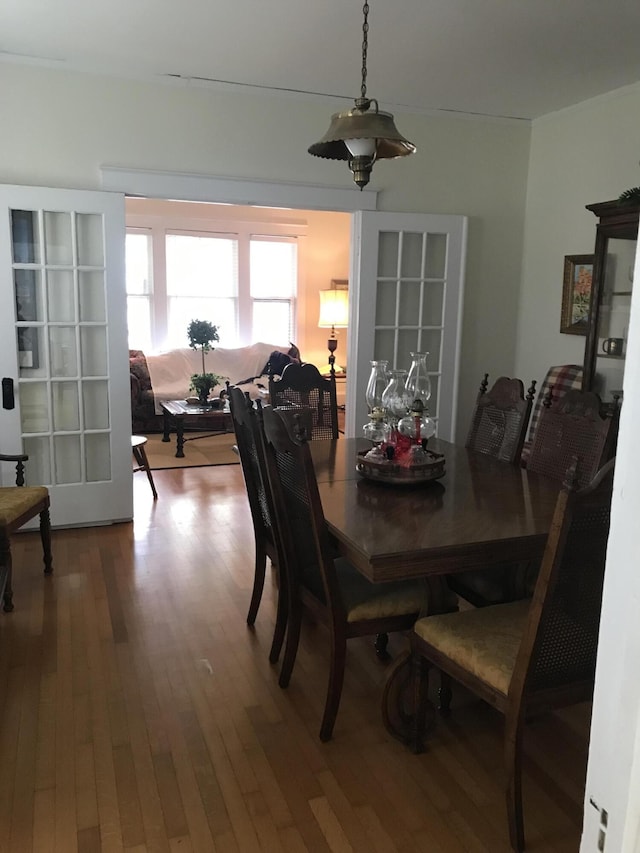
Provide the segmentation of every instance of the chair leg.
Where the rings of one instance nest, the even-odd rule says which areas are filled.
[[[288,686],[291,676],[297,653],[300,638],[302,615],[302,609],[299,603],[294,604],[289,603],[288,608],[289,610],[287,622],[285,651],[279,679],[279,686],[285,688]]]
[[[157,492],[150,467],[148,462],[148,458],[144,447],[142,444],[136,447],[132,447],[132,451],[137,463],[141,470],[144,470],[147,476],[152,492],[154,501],[158,498]]]
[[[3,608],[5,612],[11,612],[14,608],[12,601],[12,559],[9,539],[3,536],[0,540],[0,567],[5,567],[6,571],[6,577],[3,596]]]
[[[247,624],[251,626],[254,625],[263,592],[266,570],[266,553],[262,544],[256,538],[255,547],[254,580],[252,595],[249,609],[247,617]]]
[[[505,752],[504,756],[507,779],[506,796],[506,804],[511,848],[517,853],[521,853],[525,848],[523,807],[522,798],[522,750],[524,714],[516,715],[507,715],[505,723]]]
[[[426,715],[428,698],[428,675],[429,669],[422,655],[414,651],[411,657],[411,664],[413,688],[413,715],[411,737],[411,748],[414,753],[418,754],[424,751],[424,738],[426,726]]]
[[[346,637],[342,631],[338,636],[333,633],[331,647],[331,660],[330,671],[326,702],[320,732],[320,741],[325,742],[331,739],[340,702],[343,687],[346,657]]]
[[[270,663],[276,663],[279,658],[286,632],[288,616],[288,601],[285,589],[281,586],[278,592],[278,596],[275,628],[269,658]]]
[[[39,517],[40,529],[40,534],[43,551],[44,573],[50,575],[53,571],[52,558],[51,539],[50,512],[48,508],[41,512]]]
[[[450,705],[452,697],[451,680],[450,676],[446,673],[441,671],[440,674],[439,702],[439,710],[443,717],[448,717],[450,714]]]
[[[385,659],[387,656],[387,650],[389,638],[387,633],[380,633],[376,635],[374,646],[377,656],[381,659]]]

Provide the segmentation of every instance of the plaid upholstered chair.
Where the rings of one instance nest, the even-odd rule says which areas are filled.
[[[0,454],[0,462],[16,463],[16,486],[0,487],[0,594],[3,598],[5,611],[13,611],[12,572],[12,558],[10,544],[10,536],[33,518],[39,516],[40,533],[43,548],[44,572],[49,575],[53,570],[52,561],[49,506],[50,502],[48,489],[43,486],[24,486],[24,463],[29,459],[26,454],[12,455]]]
[[[450,681],[455,680],[505,715],[504,748],[505,788],[510,841],[513,851],[524,850],[524,825],[522,795],[522,745],[526,715],[590,699],[593,689],[611,500],[614,460],[609,461],[588,487],[576,492],[572,486],[579,480],[575,467],[569,475],[571,479],[559,495],[533,599],[452,613],[423,617],[416,622],[411,636],[415,708],[413,749],[422,752],[427,709],[427,679],[431,667],[441,672],[441,712],[448,715],[451,696]]]
[[[522,465],[526,467],[537,426],[544,403],[552,392],[554,400],[559,400],[568,390],[580,390],[582,386],[583,374],[583,369],[581,365],[568,364],[550,367],[539,389],[531,416],[528,434],[522,450]]]

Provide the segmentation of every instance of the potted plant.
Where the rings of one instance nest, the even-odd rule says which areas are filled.
[[[211,389],[221,382],[223,377],[205,370],[205,353],[213,349],[212,342],[217,342],[219,338],[217,327],[209,322],[195,319],[188,324],[187,332],[190,348],[196,350],[200,349],[202,356],[202,374],[192,374],[190,388],[197,392],[201,404],[206,404]]]

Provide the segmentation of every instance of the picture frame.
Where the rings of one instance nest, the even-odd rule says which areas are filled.
[[[570,334],[586,336],[589,324],[589,316],[593,276],[594,258],[593,254],[565,256],[564,261],[563,287],[560,332],[564,334]]]

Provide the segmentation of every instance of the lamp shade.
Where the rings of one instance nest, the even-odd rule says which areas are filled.
[[[320,311],[318,325],[321,328],[344,328],[348,326],[348,290],[341,290],[333,289],[319,292],[320,300]]]

